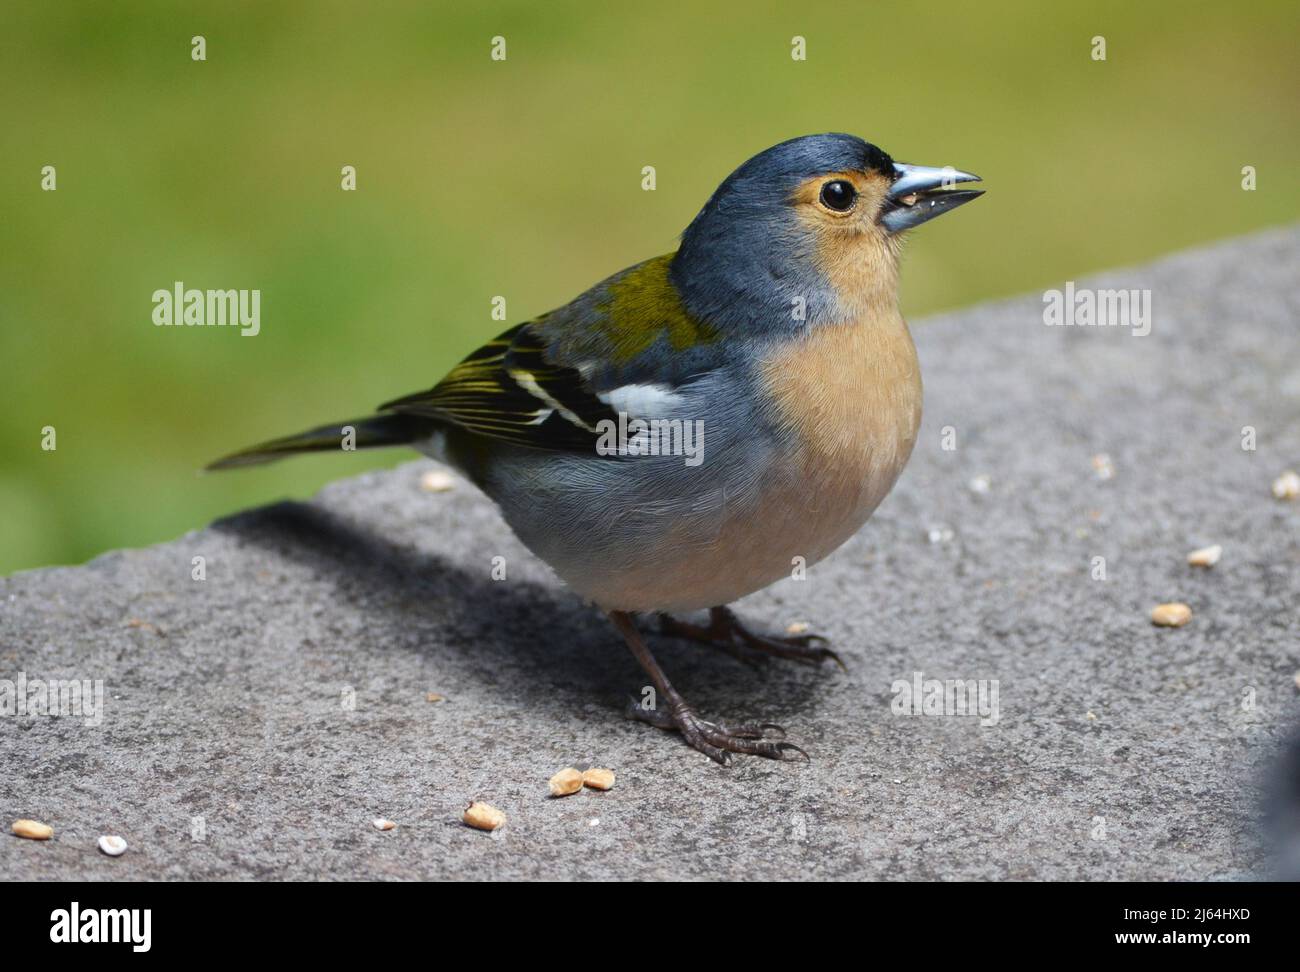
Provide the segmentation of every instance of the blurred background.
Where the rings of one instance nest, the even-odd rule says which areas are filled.
[[[1048,285],[1300,216],[1297,7],[1293,0],[1249,3],[946,3],[449,3],[6,3],[0,9],[0,523],[0,572],[84,560],[106,549],[159,542],[243,507],[314,492],[325,481],[412,458],[404,451],[313,457],[251,471],[198,476],[204,462],[252,441],[363,413],[383,400],[432,385],[453,363],[506,325],[490,318],[492,297],[506,296],[510,324],[554,307],[624,265],[667,251],[717,183],[749,155],[794,135],[837,129],[863,135],[903,161],[960,167],[983,175],[990,195],[953,218],[916,232],[906,258],[902,293],[910,318]],[[244,338],[233,328],[155,328],[151,294],[180,280],[190,288],[261,289],[261,334]],[[357,166],[357,192],[340,190],[341,166]],[[1258,191],[1241,191],[1242,165],[1257,166]],[[207,61],[191,61],[191,36],[206,37]],[[57,192],[39,188],[44,165],[57,167]],[[641,190],[642,166],[656,166],[657,190]],[[489,59],[493,36],[506,37],[507,60]],[[57,451],[41,450],[42,427],[57,428]],[[791,60],[793,36],[806,37],[807,61]],[[1095,35],[1106,37],[1106,61],[1091,59]]]

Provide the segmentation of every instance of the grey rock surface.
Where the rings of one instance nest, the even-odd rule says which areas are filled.
[[[716,652],[656,635],[651,643],[675,684],[708,716],[778,721],[813,755],[811,764],[739,758],[723,770],[666,733],[623,718],[624,705],[647,681],[605,619],[560,586],[512,537],[489,502],[464,483],[442,494],[418,487],[428,461],[332,484],[312,500],[249,511],[155,548],[112,552],[82,567],[31,571],[0,581],[0,679],[103,679],[104,711],[98,726],[73,716],[0,716],[0,806],[6,818],[33,817],[55,826],[52,842],[0,838],[0,879],[840,878],[925,879],[1237,879],[1267,872],[1257,791],[1299,709],[1294,675],[1300,667],[1300,504],[1271,496],[1272,479],[1300,463],[1299,230],[1290,227],[1103,274],[1077,286],[1150,289],[1154,310],[1152,333],[1136,338],[1127,327],[1045,327],[1040,293],[927,320],[914,327],[927,388],[925,427],[908,471],[871,522],[829,560],[740,604],[744,618],[777,630],[801,620],[834,640],[849,673],[774,662],[758,672]],[[923,677],[997,680],[1000,719],[895,714],[893,683]],[[567,765],[613,767],[614,790],[548,799],[546,779]],[[466,829],[459,814],[472,798],[501,807],[510,822],[493,835]],[[1196,612],[1185,628],[1154,628],[1151,606],[1177,599]],[[1222,562],[1208,571],[1187,566],[1188,550],[1222,543]],[[94,849],[100,833],[124,835],[131,849],[112,859]],[[1099,478],[1092,458],[1108,453],[1114,476]],[[1257,450],[1242,450],[1242,426],[1256,429]],[[492,580],[492,558],[505,557],[507,580]],[[192,557],[205,557],[206,580],[192,580]],[[390,833],[372,828],[376,816],[397,821]]]

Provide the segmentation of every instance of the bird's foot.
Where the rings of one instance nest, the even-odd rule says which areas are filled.
[[[842,670],[847,671],[839,655],[828,647],[828,639],[816,634],[805,634],[780,637],[756,633],[745,627],[731,610],[725,607],[716,607],[710,610],[710,622],[706,625],[689,624],[665,614],[660,615],[660,629],[662,633],[691,640],[714,647],[751,666],[766,662],[768,656],[775,656],[814,666],[828,660],[834,661]]]
[[[769,723],[730,725],[709,722],[698,717],[672,685],[649,650],[629,613],[615,610],[608,613],[611,621],[624,637],[632,653],[650,677],[656,692],[657,706],[647,709],[634,700],[629,710],[630,716],[661,728],[680,732],[688,744],[720,764],[726,765],[731,753],[743,753],[781,760],[802,757],[805,761],[809,758],[806,752],[794,744],[783,741],[784,729]],[[772,738],[769,733],[776,733],[778,738]]]
[[[663,729],[680,732],[687,743],[720,764],[727,765],[731,753],[750,754],[778,760],[797,759],[809,760],[808,754],[801,748],[784,740],[785,730],[774,723],[750,723],[734,725],[710,722],[699,718],[692,708],[684,703],[670,706],[666,709],[645,709],[633,699],[628,710],[628,716]]]

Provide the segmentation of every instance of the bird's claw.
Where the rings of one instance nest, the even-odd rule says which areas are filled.
[[[727,765],[733,752],[780,760],[802,757],[806,761],[811,761],[807,752],[797,745],[784,741],[785,729],[775,723],[746,723],[735,725],[710,722],[699,718],[689,706],[681,706],[671,710],[646,709],[634,702],[629,709],[629,716],[667,730],[679,731],[687,743],[721,765]],[[768,733],[775,733],[778,738],[772,738]]]

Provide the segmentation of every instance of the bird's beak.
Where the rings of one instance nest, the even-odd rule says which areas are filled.
[[[912,228],[955,208],[983,194],[983,190],[955,190],[950,187],[958,183],[980,181],[980,177],[948,167],[940,168],[894,163],[895,179],[891,186],[879,222],[893,235]]]

